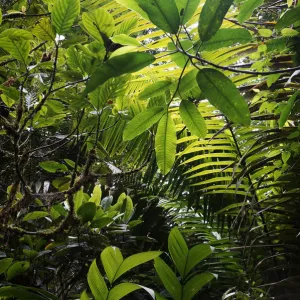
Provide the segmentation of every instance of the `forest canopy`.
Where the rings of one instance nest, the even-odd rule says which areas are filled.
[[[0,1],[0,299],[76,300],[161,299],[189,300],[194,299],[278,299],[295,300],[300,298],[300,193],[299,186],[300,164],[300,100],[300,4],[298,0],[31,0]]]

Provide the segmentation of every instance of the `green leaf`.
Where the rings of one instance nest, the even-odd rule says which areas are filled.
[[[151,22],[164,31],[170,33],[177,34],[180,24],[180,19],[177,7],[174,0],[137,0],[139,5],[147,14]]]
[[[149,65],[155,61],[155,57],[151,54],[139,52],[134,52],[132,53],[128,53],[111,58],[104,63],[98,68],[94,72],[88,82],[85,90],[83,95],[85,95],[91,92],[111,78],[120,76],[124,74],[136,72],[140,70]]]
[[[116,286],[111,289],[108,296],[108,300],[117,300],[121,299],[125,296],[134,291],[142,288],[141,286],[133,283],[122,283]]]
[[[183,300],[191,300],[202,288],[204,286],[209,283],[209,282],[215,278],[215,276],[211,273],[206,272],[195,276],[186,283],[183,288]]]
[[[37,219],[45,217],[49,215],[49,213],[44,211],[36,211],[26,214],[24,218],[23,217],[23,221],[28,221]]]
[[[268,29],[259,29],[258,32],[260,35],[260,36],[265,37],[271,37],[273,33],[272,30]]]
[[[198,72],[199,71],[195,68],[184,75],[180,81],[178,93],[182,99],[188,98],[189,96],[193,96],[193,92],[195,88],[199,90],[199,91],[197,92],[201,93],[200,89],[199,89],[198,84],[196,78]]]
[[[123,222],[125,222],[125,223],[129,221],[133,213],[133,202],[131,198],[132,197],[127,196],[126,197],[123,202],[122,209],[123,210],[120,212],[124,212],[123,218]]]
[[[173,298],[175,300],[181,300],[182,290],[181,284],[179,282],[176,276],[169,266],[161,259],[156,257],[155,261],[154,266],[157,273],[164,285],[164,286]]]
[[[158,122],[165,112],[164,107],[152,107],[140,113],[133,118],[127,125],[123,133],[123,139],[124,141],[131,140],[144,132],[157,122]]]
[[[51,173],[60,172],[67,172],[68,170],[67,166],[63,164],[53,161],[44,161],[39,163],[39,166],[46,171]]]
[[[113,283],[115,276],[123,261],[123,257],[121,251],[116,247],[107,247],[102,251],[101,256],[101,260],[108,279],[111,284]]]
[[[170,55],[171,58],[179,67],[184,68],[185,66],[189,66],[190,62],[188,56],[180,52],[175,53],[171,54]],[[180,43],[181,48],[188,53],[192,54],[193,50],[193,45],[192,41],[188,40],[181,40]],[[168,43],[168,50],[173,52],[177,51],[177,49],[176,45],[172,42]]]
[[[221,111],[230,120],[235,123],[247,126],[250,125],[251,120],[250,117],[250,112],[247,104],[243,97],[241,96],[239,91],[229,78],[228,78],[222,73],[214,69],[210,68],[205,68],[200,70],[197,76],[197,81],[200,88],[209,102]]]
[[[160,251],[147,251],[149,252],[144,252],[136,254],[133,255],[125,259],[119,268],[114,278],[114,280],[115,280],[128,271],[139,265],[149,261],[158,257],[158,256],[163,253]]]
[[[114,20],[111,14],[106,11],[106,10],[102,8],[99,8],[95,10],[88,13],[84,12],[82,15],[82,21],[84,26],[90,35],[97,40],[101,42],[107,42],[109,37],[111,36],[114,30]]]
[[[193,248],[189,250],[187,262],[185,272],[185,276],[187,276],[192,269],[199,263],[208,256],[213,253],[212,249],[209,245],[205,244],[200,244],[193,247]]]
[[[254,10],[258,7],[263,4],[264,0],[246,0],[246,1],[242,3],[238,17],[237,17],[239,22],[242,23],[247,20],[251,17]]]
[[[163,80],[165,81],[159,81],[149,85],[139,94],[139,99],[145,100],[162,94],[167,90],[169,89],[169,88],[172,84],[172,82],[167,80]]]
[[[80,300],[90,300],[90,298],[87,294],[86,291],[84,291],[81,293]]]
[[[103,277],[102,276],[97,266],[96,261],[97,260],[94,260],[91,265],[89,269],[87,277],[88,283],[93,295],[95,298],[95,300],[106,300],[108,296],[108,290]]]
[[[122,45],[126,45],[139,46],[142,44],[136,40],[136,39],[125,34],[118,34],[120,35],[116,35],[110,39],[115,43],[118,43]]]
[[[113,222],[113,219],[109,217],[102,217],[102,218],[94,220],[90,225],[89,227],[92,228],[96,228],[101,229],[109,224]]]
[[[87,202],[83,204],[82,204],[79,208],[77,212],[78,216],[79,216],[83,223],[85,223],[92,220],[94,217],[96,213],[96,204],[92,202]]]
[[[0,262],[0,275],[4,273],[8,268],[11,264],[13,260],[12,258],[3,258],[5,259],[1,259]]]
[[[278,32],[279,31],[283,28],[287,28],[288,27],[294,23],[300,20],[300,6],[296,6],[298,7],[292,8],[292,9],[287,11],[279,20],[275,26],[275,28]]]
[[[0,26],[2,22],[2,11],[0,7]]]
[[[295,102],[297,98],[300,94],[300,91],[297,91],[290,97],[287,103],[284,107],[280,115],[280,117],[278,123],[280,128],[282,128],[288,119],[291,113]]]
[[[180,24],[183,25],[187,23],[193,16],[200,2],[200,0],[175,0],[179,12],[180,18]]]
[[[139,5],[138,0],[116,0],[117,3],[119,3],[125,7],[138,13],[145,19],[149,20],[149,18],[147,14]]]
[[[9,281],[15,277],[22,274],[23,273],[29,268],[30,264],[29,262],[25,261],[19,261],[14,263],[8,268],[8,269],[6,273],[7,280]]]
[[[243,28],[220,28],[216,33],[210,40],[201,44],[200,51],[213,51],[222,48],[232,46],[237,43],[241,44],[245,44],[251,41],[252,37],[249,31]],[[197,46],[197,44],[201,43],[201,41],[195,45]]]
[[[79,15],[80,11],[80,0],[56,0],[52,10],[51,15],[52,22],[58,34],[64,34],[68,32],[73,24],[76,17]]]
[[[33,27],[32,34],[35,36],[44,41],[54,41],[55,39],[55,30],[50,21],[49,18],[41,18],[34,28]]]
[[[191,134],[202,138],[206,138],[205,137],[207,133],[207,129],[206,124],[204,119],[199,111],[193,103],[189,101],[183,100],[180,105],[180,115],[184,123],[187,127]]]
[[[1,288],[0,289],[0,296],[2,300],[4,296],[4,299],[10,299],[13,297],[14,299],[31,300],[47,300],[52,299],[59,300],[56,298],[45,297],[32,292],[30,292],[24,289],[23,287],[19,286],[5,286]]]
[[[204,6],[202,9],[198,25],[198,29],[200,40],[204,42],[212,38],[219,29],[227,12],[232,4],[234,0],[211,0],[205,2]]]
[[[188,248],[186,243],[178,228],[179,227],[174,227],[171,231],[168,238],[168,249],[173,261],[176,266],[176,267],[179,272],[180,276],[184,279],[185,273],[185,269],[188,256]]]
[[[7,37],[3,37],[1,38],[0,39],[0,47],[7,51],[12,57],[18,60],[26,65],[27,63],[30,50],[30,44],[29,40],[13,40]]]
[[[5,37],[11,38],[10,39],[15,41],[26,40],[32,40],[33,38],[32,34],[29,31],[21,29],[14,28],[10,28],[5,30],[0,33],[0,38]]]
[[[171,114],[165,114],[160,120],[155,138],[155,147],[157,164],[159,168],[164,175],[168,173],[172,167],[175,161],[176,149],[176,130],[175,125],[171,116]]]
[[[89,202],[93,202],[98,206],[99,206],[101,201],[102,195],[101,185],[97,184],[99,185],[95,185],[95,187],[94,187],[92,196],[89,200]]]

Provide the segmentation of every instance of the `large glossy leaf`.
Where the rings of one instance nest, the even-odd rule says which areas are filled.
[[[79,14],[80,10],[80,0],[56,0],[51,14],[52,22],[58,34],[64,34],[68,32],[73,24],[73,23],[75,19]]]
[[[164,107],[152,107],[140,113],[133,118],[127,125],[123,133],[123,140],[126,141],[126,140],[130,140],[141,134],[151,127],[154,124],[159,121],[165,112],[165,111]]]
[[[176,227],[171,230],[171,231],[168,238],[168,249],[174,263],[181,276],[181,278],[184,278],[186,265],[188,257],[188,251],[189,251],[186,243],[182,235],[177,227]]]
[[[242,23],[251,17],[254,10],[258,7],[263,4],[264,0],[246,0],[246,1],[242,3],[238,17],[238,21],[241,23]]]
[[[33,27],[32,34],[34,35],[40,39],[46,41],[54,41],[55,39],[55,30],[50,21],[48,18],[41,18],[34,28]]]
[[[197,69],[193,69],[184,75],[180,81],[178,93],[181,98],[181,99],[185,99],[192,95],[194,90],[197,89],[199,94],[201,93],[200,88],[199,90],[198,84],[196,78],[198,71]]]
[[[149,65],[155,61],[155,57],[153,55],[146,53],[136,52],[138,53],[127,53],[122,55],[116,56],[110,59],[104,63],[98,68],[94,72],[88,82],[85,90],[84,95],[91,92],[111,78],[120,76],[127,73],[131,73],[136,72],[140,70]]]
[[[169,266],[161,259],[156,257],[155,261],[154,266],[157,273],[164,285],[164,286],[170,294],[174,300],[181,300],[182,290],[182,289],[181,285],[176,276]]]
[[[243,125],[249,125],[251,120],[250,117],[250,112],[247,104],[242,96],[241,96],[239,91],[229,78],[219,71],[209,68],[201,69],[197,75],[197,81],[200,88],[210,103],[220,110],[230,120],[235,123]]]
[[[180,105],[180,115],[184,123],[187,127],[191,134],[202,138],[206,138],[205,137],[207,133],[207,129],[205,121],[201,114],[197,108],[192,102],[183,100]]]
[[[8,268],[8,269],[6,273],[7,280],[9,281],[15,277],[22,274],[23,273],[29,268],[30,264],[29,262],[25,261],[19,261],[14,263]]]
[[[101,260],[108,279],[110,283],[113,283],[115,276],[123,261],[123,257],[121,251],[116,247],[107,247],[102,251],[101,256]]]
[[[112,34],[114,30],[114,20],[111,14],[106,11],[106,10],[102,8],[99,8],[95,10],[90,12],[84,12],[82,15],[82,21],[84,26],[92,37],[101,42],[106,42],[107,40]]]
[[[183,288],[183,295],[182,299],[185,300],[191,300],[202,288],[204,286],[214,279],[216,277],[212,274],[207,272],[195,276],[186,283],[185,284]]]
[[[165,81],[159,81],[152,84],[148,86],[139,94],[139,98],[142,99],[147,99],[160,95],[166,91],[172,84],[172,82],[167,80],[163,80]]]
[[[137,0],[139,5],[147,14],[152,23],[158,27],[166,32],[176,34],[179,28],[180,20],[178,10],[174,0]]]
[[[253,39],[249,31],[243,28],[222,28],[217,31],[217,32],[210,40],[201,44],[200,51],[211,51],[226,47],[231,46],[238,43],[240,44],[244,44],[249,42]],[[201,41],[198,42],[201,43]]]
[[[277,31],[281,30],[281,29],[289,26],[298,21],[299,21],[300,17],[300,6],[298,5],[297,7],[293,8],[285,13],[279,20],[275,26],[275,28]]]
[[[185,276],[187,276],[192,269],[199,263],[204,259],[214,252],[212,251],[212,247],[206,244],[200,244],[195,246],[189,250],[188,257],[185,270]]]
[[[159,123],[155,138],[155,147],[157,164],[162,174],[167,174],[170,170],[175,162],[176,148],[176,130],[174,122],[170,113],[163,115]]]
[[[232,4],[234,0],[209,0],[211,1],[206,1],[200,15],[198,26],[198,30],[200,38],[202,42],[208,41],[219,29],[227,12]]]
[[[109,293],[108,300],[118,300],[123,298],[123,297],[136,290],[141,289],[141,286],[138,285],[133,283],[122,283],[112,288]]]
[[[88,272],[87,278],[89,286],[95,299],[96,300],[106,300],[108,295],[108,290],[103,277],[102,276],[97,266],[96,261],[97,260],[94,260],[91,265]]]
[[[156,258],[163,253],[160,251],[147,251],[149,252],[144,252],[132,255],[131,256],[126,258],[121,265],[118,270],[115,276],[114,281],[126,272],[139,265]]]
[[[175,0],[179,12],[180,18],[180,24],[182,25],[188,22],[194,14],[200,2],[200,0]]]
[[[0,47],[7,51],[12,57],[18,60],[24,64],[27,64],[29,52],[30,52],[30,41],[25,39],[15,40],[11,39],[7,37],[3,37],[1,38],[0,39]]]

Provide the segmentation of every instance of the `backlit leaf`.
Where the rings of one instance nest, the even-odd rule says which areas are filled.
[[[251,17],[254,10],[258,7],[263,4],[264,0],[246,0],[246,1],[242,3],[238,17],[238,21],[241,23],[242,23],[247,20]]]
[[[200,0],[175,0],[179,12],[180,18],[180,24],[182,25],[188,22],[194,14],[200,2]]]
[[[123,257],[121,251],[116,247],[107,247],[102,251],[101,256],[101,260],[105,271],[107,276],[110,283],[113,283],[115,276],[123,261]]]

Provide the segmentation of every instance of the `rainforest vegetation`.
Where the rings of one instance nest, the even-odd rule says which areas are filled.
[[[63,299],[100,300],[136,299],[215,300],[254,299],[299,300],[300,294],[300,2],[295,0],[12,0],[0,0],[0,299],[57,300]]]

